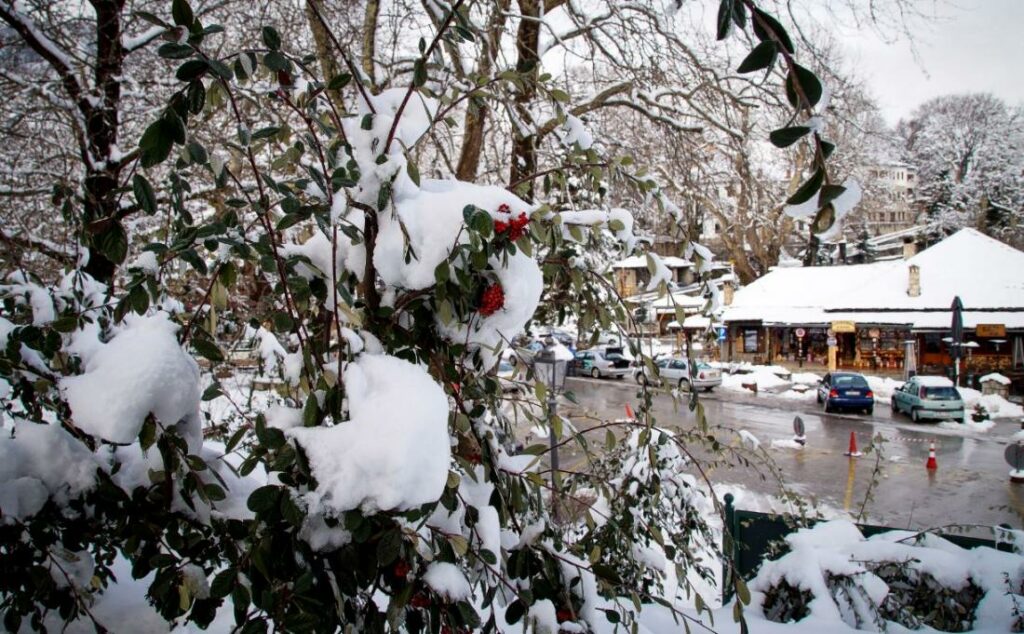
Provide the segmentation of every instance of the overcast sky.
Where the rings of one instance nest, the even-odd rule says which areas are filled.
[[[908,42],[887,44],[875,35],[848,31],[842,34],[854,67],[869,85],[887,120],[892,123],[907,115],[920,103],[938,95],[967,92],[990,92],[1012,104],[1024,103],[1024,74],[1020,65],[1024,62],[1024,0],[955,0],[956,5],[941,9],[948,17],[919,30],[917,49],[920,60],[916,62]]]

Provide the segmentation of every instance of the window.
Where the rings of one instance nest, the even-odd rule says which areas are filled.
[[[758,352],[758,329],[743,329],[743,353],[754,353]]]

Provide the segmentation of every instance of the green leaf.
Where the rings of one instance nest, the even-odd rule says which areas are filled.
[[[828,159],[832,154],[836,148],[835,144],[828,141],[821,140],[821,145],[822,155],[824,159]]]
[[[740,602],[744,605],[749,605],[751,601],[751,594],[745,582],[737,574],[735,577],[736,592]]]
[[[303,410],[303,425],[306,427],[312,427],[317,425],[319,416],[319,405],[316,396],[312,394],[308,397]]]
[[[549,92],[550,97],[557,102],[563,103],[567,103],[571,100],[569,94],[562,90],[558,89],[551,89]]]
[[[136,173],[133,177],[132,183],[133,187],[133,192],[137,203],[144,212],[151,215],[157,211],[157,202],[155,192],[152,186],[146,178],[142,174]]]
[[[283,333],[287,333],[291,331],[294,325],[294,322],[292,318],[287,312],[277,311],[273,315],[274,328],[276,332]]]
[[[793,144],[808,134],[812,130],[808,127],[804,126],[792,126],[773,130],[768,137],[772,144],[779,148],[784,148]]]
[[[737,69],[738,73],[748,73],[768,68],[772,66],[777,56],[777,44],[773,41],[768,40],[760,43],[748,54]]]
[[[199,78],[209,70],[210,65],[206,60],[200,59],[191,59],[186,61],[177,68],[176,75],[177,79],[184,82],[188,82]]]
[[[260,513],[265,512],[277,506],[281,491],[279,487],[274,485],[266,485],[256,489],[249,497],[247,501],[247,507],[255,513]]]
[[[823,206],[829,203],[846,191],[846,188],[840,185],[832,185],[831,184],[822,186],[818,204]]]
[[[784,49],[791,54],[794,52],[792,41],[785,29],[775,18],[759,9],[755,9],[753,23],[755,35],[762,41],[777,39]]]
[[[57,332],[64,333],[70,333],[77,329],[78,325],[78,320],[73,316],[64,316],[59,318],[50,324],[50,327]]]
[[[417,167],[415,162],[411,161],[407,161],[406,168],[407,173],[410,179],[418,186],[420,185],[420,175]]]
[[[291,67],[291,63],[284,55],[277,51],[272,51],[264,56],[263,63],[269,69],[273,71],[290,71]]]
[[[254,140],[262,139],[272,137],[279,133],[281,129],[279,126],[268,126],[258,130],[252,134],[251,138]]]
[[[141,428],[139,435],[140,448],[145,452],[156,442],[156,423],[152,416],[147,416]]]
[[[169,42],[160,46],[157,50],[158,55],[166,59],[185,59],[192,56],[195,51],[191,46],[175,42]]]
[[[222,352],[216,344],[209,340],[201,338],[195,338],[192,343],[194,348],[198,354],[214,363],[218,363],[224,361],[224,356]]]
[[[210,586],[210,593],[213,598],[223,598],[230,594],[235,584],[237,577],[237,570],[233,567],[229,567],[216,575],[213,580]]]
[[[125,259],[127,254],[128,244],[128,240],[126,232],[120,223],[115,222],[111,224],[105,232],[99,235],[94,237],[94,245],[106,258],[115,264],[121,264]]]
[[[812,108],[819,103],[823,92],[822,84],[813,72],[795,63],[787,76],[786,86],[787,96],[792,104],[796,107]],[[806,98],[806,101],[800,97],[800,90]]]
[[[194,14],[187,0],[172,0],[172,14],[175,24],[181,26],[190,27],[194,21]]]
[[[281,41],[280,35],[278,33],[272,26],[264,26],[262,29],[262,38],[267,47],[273,51],[276,51],[280,49]]]
[[[343,73],[333,77],[328,83],[327,87],[329,90],[338,91],[345,87],[352,79],[352,75],[347,73]]]
[[[596,563],[591,568],[595,575],[615,585],[621,584],[622,582],[616,570],[612,567],[606,564]]]
[[[141,163],[144,168],[151,167],[163,162],[169,156],[173,146],[173,139],[172,132],[162,118],[148,126],[139,141],[139,147],[141,155]]]
[[[420,87],[426,83],[428,76],[426,65],[426,60],[423,58],[418,58],[414,64],[413,86]]]
[[[721,0],[717,16],[717,29],[716,40],[724,40],[728,35],[732,23],[733,15],[733,4],[734,0]]]
[[[819,190],[824,180],[825,173],[820,167],[805,183],[800,186],[796,192],[787,199],[786,203],[790,205],[797,205],[805,203],[813,197]]]

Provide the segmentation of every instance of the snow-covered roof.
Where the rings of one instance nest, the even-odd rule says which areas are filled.
[[[645,255],[637,255],[628,257],[612,264],[610,268],[617,269],[642,268],[647,269],[647,259]],[[660,259],[668,268],[673,269],[692,267],[693,263],[682,258],[671,256],[661,256]]]
[[[980,323],[1002,323],[1008,328],[1024,328],[1024,253],[968,227],[907,260],[885,261],[859,265],[817,267],[778,267],[735,294],[734,301],[722,314],[725,321],[761,321],[766,324],[825,324],[843,319],[860,323],[906,324],[918,329],[948,329],[951,319],[949,309],[955,295],[959,296],[965,308],[963,318],[965,327],[972,328]],[[920,294],[915,297],[908,296],[909,268],[912,264],[920,268]]]

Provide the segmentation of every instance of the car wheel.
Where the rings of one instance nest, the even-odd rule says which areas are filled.
[[[599,369],[595,367],[591,369],[591,376],[596,379],[597,379],[601,378],[601,374]]]
[[[825,400],[824,405],[824,409],[825,413],[832,413],[834,410],[833,406],[832,406],[828,400]]]
[[[891,399],[891,404],[890,402],[891,409],[894,415],[899,413],[899,409],[898,406],[897,401],[894,396]]]
[[[691,387],[689,381],[684,378],[679,380],[678,387],[680,391],[688,392],[691,391]]]
[[[912,421],[916,423],[920,422],[921,418],[918,408],[912,408],[910,413]]]
[[[704,390],[706,393],[710,393],[713,391],[713,387],[705,387]]]
[[[819,405],[822,404],[823,400],[820,392],[817,392],[816,394],[816,398],[817,402]]]
[[[638,385],[647,386],[648,382],[646,375],[642,372],[640,372],[635,375],[635,380]]]
[[[873,407],[870,407],[865,410],[866,415],[871,416],[873,416]]]

